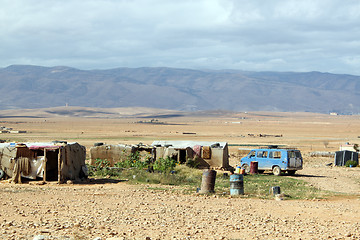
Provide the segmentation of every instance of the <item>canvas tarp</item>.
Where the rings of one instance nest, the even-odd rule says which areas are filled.
[[[85,162],[86,156],[86,151],[85,147],[77,143],[64,144],[44,143],[33,143],[11,144],[8,143],[4,144],[0,144],[0,169],[2,169],[8,177],[12,178],[14,182],[21,182],[21,177],[32,179],[47,177],[45,180],[57,180],[61,182],[68,180],[77,180],[87,175]]]
[[[200,168],[215,168],[226,169],[230,168],[229,161],[229,157],[228,146],[226,142],[216,142],[194,141],[155,141],[151,144],[156,148],[156,157],[157,159],[161,157],[164,158],[166,157],[177,158],[179,162],[187,161],[189,159],[194,159],[197,163]]]
[[[90,149],[90,159],[91,157],[90,163],[91,165],[95,165],[97,160],[99,159],[103,160],[107,160],[109,161],[111,166],[113,166],[116,162],[123,161],[129,158],[130,155],[136,151],[136,147],[129,145],[122,145],[118,144],[120,145],[104,145],[92,147]]]
[[[96,165],[97,160],[105,160],[109,161],[110,166],[114,166],[117,162],[121,162],[129,159],[132,154],[138,153],[141,161],[144,161],[150,158],[155,158],[156,152],[154,151],[154,147],[146,145],[140,143],[136,145],[127,145],[123,144],[113,145],[105,145],[95,146],[90,148],[90,165]]]

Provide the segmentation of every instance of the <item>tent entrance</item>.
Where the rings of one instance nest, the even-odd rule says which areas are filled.
[[[28,175],[23,176],[31,179],[41,178],[42,177],[44,181],[48,180],[53,181],[58,180],[58,170],[59,148],[55,149],[37,148],[39,149],[30,149],[26,147],[18,147],[16,157],[18,159],[22,159],[22,161],[26,161],[31,166],[31,170]],[[19,168],[20,172],[23,170]]]
[[[180,149],[179,152],[179,156],[178,161],[182,164],[184,164],[186,161],[186,154],[187,156],[186,151],[186,149]]]
[[[54,181],[58,180],[58,163],[59,153],[59,149],[53,150],[44,149],[46,150],[44,152],[43,150],[44,158],[45,162],[44,169],[47,169],[44,172],[44,181]]]

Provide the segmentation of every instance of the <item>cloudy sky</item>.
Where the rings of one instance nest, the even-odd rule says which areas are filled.
[[[153,67],[160,66],[199,69],[233,69],[261,71],[317,71],[360,75],[360,1],[355,0],[180,0],[18,0],[0,0],[0,68],[15,64],[27,64],[47,66],[68,66],[83,69],[104,69],[120,67]]]

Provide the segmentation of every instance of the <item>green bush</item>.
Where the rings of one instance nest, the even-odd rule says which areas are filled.
[[[110,162],[108,160],[104,159],[96,159],[95,162],[95,166],[96,170],[101,170],[105,168],[110,167]]]
[[[359,164],[355,161],[353,160],[348,160],[345,164],[346,167],[351,167],[349,166],[355,167]]]
[[[157,171],[164,172],[169,172],[173,170],[177,164],[177,160],[173,159],[169,157],[165,157],[167,158],[160,158],[156,160],[153,164],[153,169]]]
[[[141,169],[146,168],[149,166],[150,162],[150,157],[148,157],[145,161],[141,161],[140,153],[138,151],[134,153],[132,153],[128,156],[126,160],[119,162],[115,163],[114,166],[120,168],[134,168]]]
[[[89,174],[89,176],[117,176],[117,173],[110,169],[110,161],[109,161],[105,159],[96,159],[95,164],[95,166],[88,166]]]

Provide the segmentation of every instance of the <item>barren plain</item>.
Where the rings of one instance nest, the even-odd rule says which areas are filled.
[[[331,197],[324,199],[292,200],[277,201],[272,199],[231,198],[227,196],[206,196],[194,194],[183,194],[180,187],[152,185],[131,185],[124,181],[96,180],[86,184],[68,184],[58,185],[51,182],[45,185],[29,184],[15,185],[4,181],[0,181],[0,239],[7,239],[120,239],[360,239],[360,168],[345,168],[325,166],[334,159],[310,157],[310,153],[316,151],[336,152],[344,142],[360,143],[360,116],[335,116],[307,113],[207,113],[195,115],[177,116],[169,114],[160,118],[155,118],[128,114],[124,117],[115,118],[46,116],[42,115],[23,117],[16,116],[10,117],[0,112],[1,125],[28,132],[17,134],[1,134],[0,139],[11,141],[41,141],[64,140],[71,142],[75,141],[89,148],[96,142],[136,144],[140,142],[150,144],[155,140],[178,140],[225,141],[230,144],[230,165],[235,166],[246,151],[239,151],[239,148],[248,149],[264,144],[269,144],[296,147],[302,151],[305,163],[303,168],[295,177],[303,180],[314,186],[331,192]],[[286,178],[291,176],[280,176]]]

